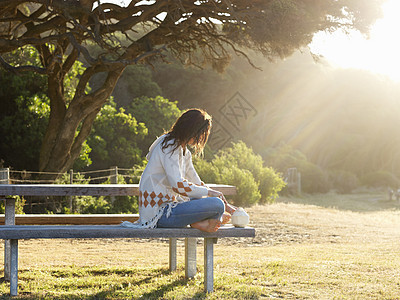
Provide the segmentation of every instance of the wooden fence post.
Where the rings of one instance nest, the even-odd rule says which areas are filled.
[[[9,176],[9,168],[3,168],[1,169],[0,170],[0,184],[8,184],[10,183]]]
[[[118,184],[118,166],[112,166],[110,172],[110,184]],[[115,196],[111,196],[110,198],[112,205],[115,201]]]
[[[68,199],[70,212],[73,212],[73,196],[68,196]],[[69,174],[69,180],[70,178],[69,183],[72,184],[73,184],[73,178],[74,174],[73,169],[70,169]]]

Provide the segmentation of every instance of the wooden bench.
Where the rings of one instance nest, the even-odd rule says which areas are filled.
[[[81,195],[104,196],[138,195],[138,185],[18,185],[0,185],[0,193],[6,201],[4,221],[5,225],[0,226],[0,239],[6,240],[5,247],[4,269],[5,279],[10,281],[10,293],[13,297],[18,294],[18,241],[25,239],[63,239],[72,238],[76,239],[83,238],[169,238],[169,267],[171,271],[176,270],[176,247],[178,238],[185,238],[185,278],[195,277],[197,267],[196,256],[197,238],[204,238],[204,265],[205,275],[204,287],[207,292],[213,292],[213,247],[218,238],[231,237],[255,237],[255,228],[237,228],[230,226],[225,226],[214,233],[207,233],[191,228],[173,228],[137,229],[127,228],[117,225],[15,225],[15,199],[8,196],[77,196]],[[212,188],[220,191],[227,195],[235,194],[236,190],[234,186],[208,184]]]
[[[139,214],[16,214],[15,217],[15,225],[117,225],[124,221],[134,222],[139,219]],[[5,225],[5,215],[0,213],[0,225]]]

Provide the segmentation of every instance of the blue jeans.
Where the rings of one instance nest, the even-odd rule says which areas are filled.
[[[164,213],[157,223],[157,227],[161,227],[168,228],[174,227],[176,228],[185,227],[190,224],[209,219],[220,219],[225,209],[225,205],[223,201],[219,198],[215,197],[207,197],[209,198],[192,199],[189,201],[180,203],[174,208],[172,208],[170,216],[168,218],[166,217],[167,209],[164,209]]]

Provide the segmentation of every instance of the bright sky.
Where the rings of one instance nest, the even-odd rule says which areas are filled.
[[[312,52],[323,56],[334,66],[344,68],[353,68],[367,70],[376,73],[385,75],[395,81],[400,81],[400,36],[397,31],[400,27],[400,20],[399,16],[400,10],[400,0],[388,0],[383,7],[384,17],[378,20],[372,28],[369,39],[367,39],[357,32],[353,32],[348,35],[342,32],[338,31],[332,34],[320,33],[315,36],[310,46]]]

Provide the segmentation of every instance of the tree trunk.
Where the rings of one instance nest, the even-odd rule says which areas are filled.
[[[42,144],[39,165],[40,172],[59,173],[64,173],[72,167],[74,162],[79,156],[82,145],[90,133],[92,125],[100,109],[110,96],[125,67],[120,67],[110,71],[103,85],[97,90],[89,94],[77,93],[67,108],[64,103],[63,92],[63,81],[54,79],[57,77],[49,76],[48,85],[51,110],[49,122]],[[40,179],[47,180],[55,180],[58,176],[55,174],[44,174]]]

